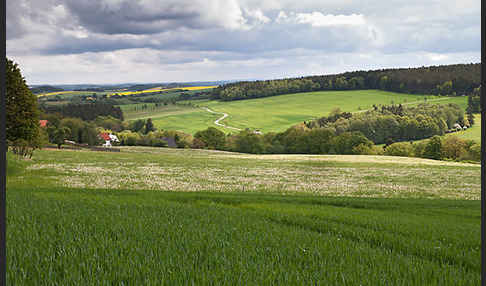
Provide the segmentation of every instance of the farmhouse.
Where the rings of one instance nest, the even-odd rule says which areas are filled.
[[[112,146],[112,142],[120,142],[117,136],[113,134],[105,132],[101,133],[100,132],[99,137],[105,142],[102,146],[106,147],[110,147]]]

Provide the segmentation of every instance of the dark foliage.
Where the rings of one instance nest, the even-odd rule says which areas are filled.
[[[9,146],[13,146],[13,152],[22,156],[32,156],[33,150],[40,147],[39,124],[39,113],[36,96],[30,91],[25,81],[17,64],[6,58],[6,72],[5,70],[6,84],[5,105],[6,111],[6,139]]]
[[[55,106],[56,105],[46,106],[47,105],[42,106],[44,113],[58,113],[65,117],[75,117],[87,121],[95,120],[99,116],[111,116],[118,119],[123,121],[123,114],[120,108],[109,103],[103,102],[93,102],[95,103],[72,104],[63,105]]]
[[[386,106],[362,113],[357,113],[353,115],[345,113],[335,114],[325,117],[320,118],[313,122],[305,123],[309,128],[326,127],[335,130],[337,134],[348,132],[359,131],[367,138],[377,144],[387,143],[389,145],[394,142],[423,139],[437,135],[444,135],[448,130],[453,129],[456,123],[462,126],[472,123],[466,121],[464,117],[464,113],[460,107],[454,104],[439,105],[422,104],[416,107],[408,107],[406,108],[401,105],[394,105]]]
[[[304,77],[296,78],[260,81],[248,81],[232,83],[220,86],[212,91],[212,97],[226,101],[264,97],[291,93],[330,90],[344,90],[373,89],[416,94],[429,94],[457,96],[465,94],[471,94],[480,84],[480,64],[459,64],[455,65],[437,66],[415,68],[389,69],[378,70],[347,72],[342,74]]]
[[[31,88],[30,89],[32,93],[37,94],[44,93],[57,92],[64,91],[64,89],[52,86],[46,85],[42,85],[44,86],[38,86]]]

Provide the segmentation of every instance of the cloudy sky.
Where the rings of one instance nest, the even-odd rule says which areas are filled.
[[[28,84],[52,84],[199,81],[245,79],[268,79],[381,68],[480,62],[480,0],[454,0],[374,0],[368,1],[346,0],[313,1],[303,0],[85,0],[7,0],[7,56],[19,64]]]

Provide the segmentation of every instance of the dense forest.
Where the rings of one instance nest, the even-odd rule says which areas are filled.
[[[333,75],[311,76],[296,78],[259,81],[246,81],[227,84],[214,89],[212,93],[212,98],[227,101],[271,96],[291,93],[331,90],[379,89],[388,91],[418,94],[428,94],[453,96],[468,95],[473,93],[474,89],[480,86],[480,75],[481,65],[477,64],[462,64],[413,68],[389,69],[349,72]]]
[[[59,105],[40,105],[41,111],[45,113],[58,113],[65,117],[72,117],[79,118],[86,121],[90,121],[95,119],[99,116],[111,116],[118,119],[123,120],[123,115],[122,110],[118,107],[108,103],[104,102],[96,102],[92,103],[75,104]]]

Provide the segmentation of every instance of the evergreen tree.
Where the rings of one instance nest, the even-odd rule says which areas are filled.
[[[31,92],[26,83],[17,64],[7,58],[6,61],[6,98],[5,102],[6,106],[6,138],[9,145],[23,144],[29,146],[34,149],[38,148],[40,144],[39,137],[39,114],[36,96]]]

